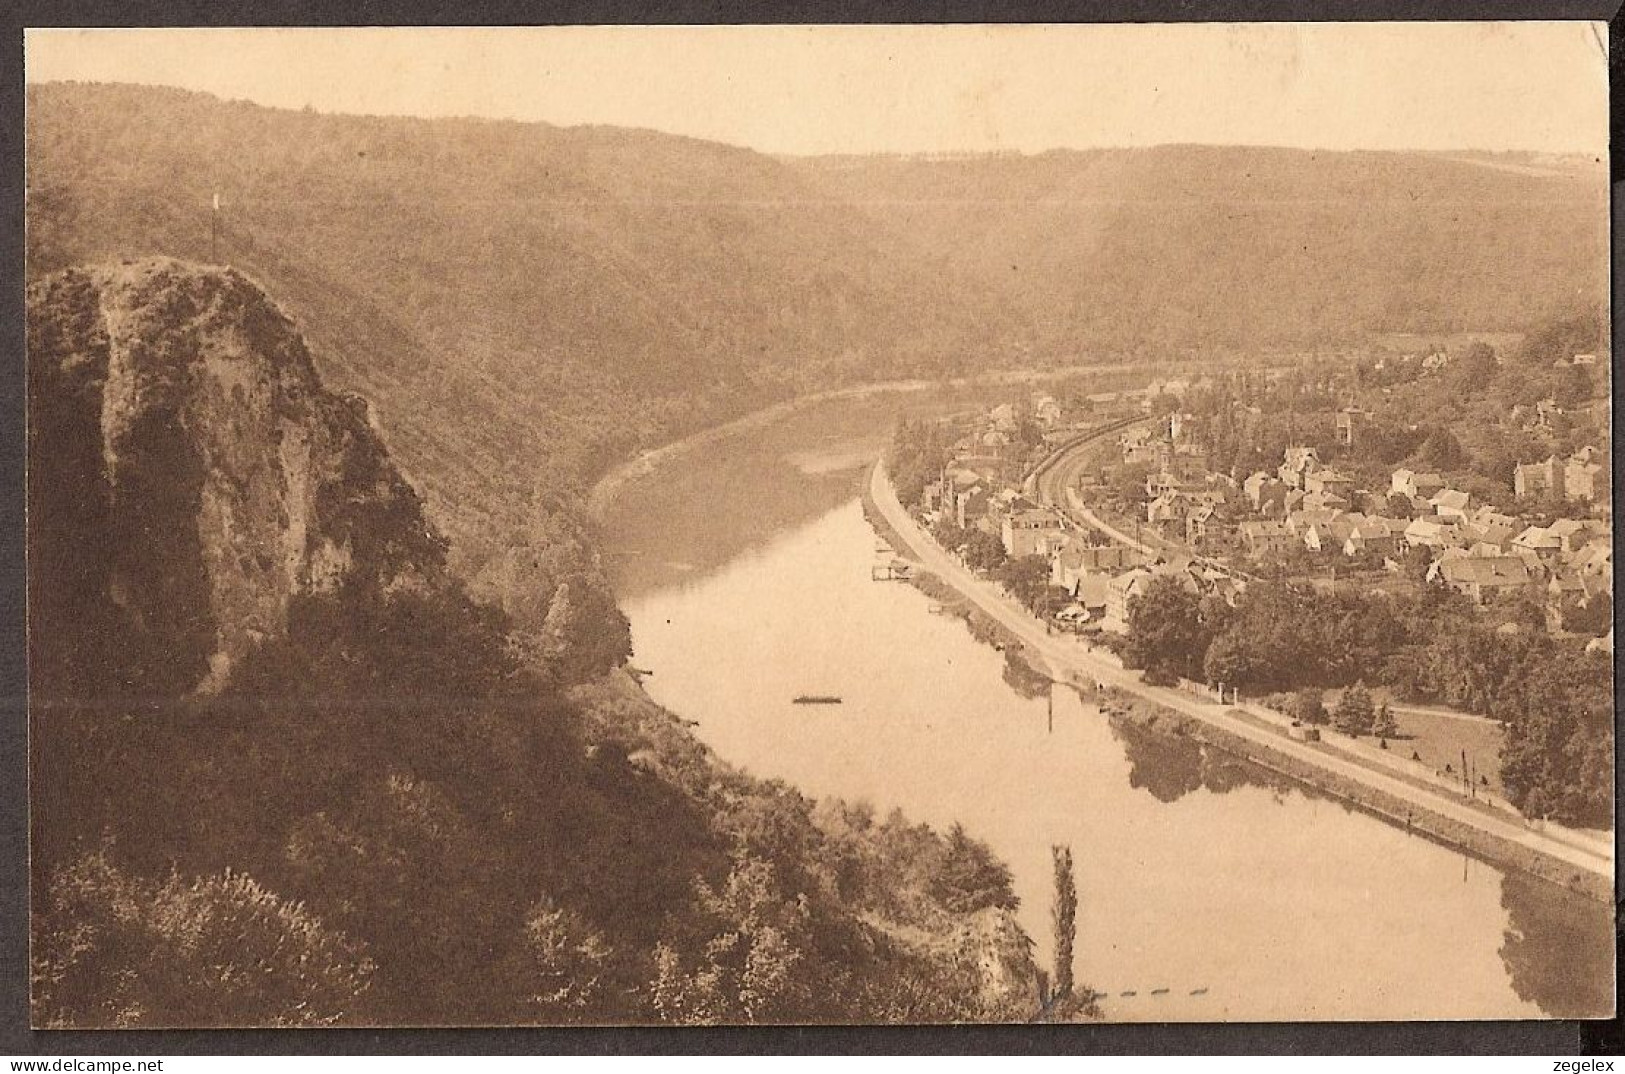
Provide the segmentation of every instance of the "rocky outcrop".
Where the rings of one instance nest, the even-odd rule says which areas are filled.
[[[415,492],[391,462],[361,400],[325,390],[291,322],[241,273],[167,260],[68,271],[36,283],[29,296],[30,801],[36,1020],[53,1025],[617,1023],[648,1020],[957,1021],[1028,1017],[1032,1004],[1029,948],[1008,910],[951,909],[989,894],[953,852],[987,863],[986,848],[838,807],[822,820],[808,798],[730,770],[623,676],[603,676],[624,646],[625,621],[589,579],[561,570],[536,633],[471,600],[454,578]],[[548,553],[584,537],[560,527],[527,559],[552,576]],[[172,943],[179,920],[194,943]],[[1014,905],[1002,881],[991,899]]]
[[[169,697],[218,690],[248,650],[285,630],[290,600],[352,584],[389,587],[430,583],[441,573],[442,547],[424,519],[418,496],[390,462],[360,398],[325,391],[302,339],[286,316],[241,272],[165,260],[146,260],[61,273],[30,286],[28,298],[30,608],[36,694],[69,698],[112,694]]]
[[[1036,971],[1032,953],[1032,942],[1017,922],[1012,909],[987,908],[976,913],[962,929],[961,937],[976,965],[979,1002],[1000,1020],[1020,1020],[1030,1015],[1037,1001]]]

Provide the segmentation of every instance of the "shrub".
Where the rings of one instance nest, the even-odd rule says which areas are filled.
[[[1323,725],[1328,723],[1330,718],[1324,704],[1322,692],[1317,689],[1305,688],[1298,691],[1294,697],[1292,710],[1290,714],[1303,723],[1309,725]]]
[[[1142,672],[1141,679],[1144,684],[1161,687],[1176,687],[1180,682],[1179,676],[1164,665],[1159,664],[1147,668]]]
[[[160,884],[124,874],[103,852],[82,859],[52,878],[40,932],[42,949],[36,957],[35,1013],[44,1024],[63,1027],[132,1027],[327,1026],[355,1019],[369,992],[373,967],[357,943],[329,928],[299,904],[283,899],[245,875],[232,873],[189,879],[174,875]]]

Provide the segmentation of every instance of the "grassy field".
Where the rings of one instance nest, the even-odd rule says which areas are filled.
[[[1430,767],[1442,772],[1447,764],[1458,778],[1462,767],[1462,752],[1466,753],[1475,782],[1483,791],[1485,784],[1479,782],[1479,775],[1487,781],[1487,789],[1498,798],[1504,794],[1500,778],[1499,752],[1504,733],[1500,723],[1484,719],[1395,709],[1394,715],[1401,734],[1389,742],[1390,749],[1407,758],[1413,754]],[[1328,710],[1335,708],[1338,692],[1328,691],[1324,700]],[[1373,700],[1379,703],[1384,700],[1383,691],[1373,690]]]
[[[1466,753],[1476,784],[1482,775],[1493,795],[1500,796],[1504,793],[1500,779],[1500,749],[1504,736],[1502,726],[1495,722],[1463,719],[1426,713],[1406,711],[1394,713],[1402,736],[1411,736],[1390,744],[1402,749],[1408,746],[1422,758],[1423,762],[1442,770],[1447,763],[1460,773],[1462,752]]]

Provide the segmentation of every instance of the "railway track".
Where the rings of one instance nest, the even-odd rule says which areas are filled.
[[[1024,484],[1030,482],[1034,493],[1042,503],[1055,509],[1074,525],[1102,532],[1115,541],[1154,555],[1165,554],[1163,550],[1133,539],[1093,515],[1078,513],[1067,500],[1066,489],[1075,484],[1075,476],[1079,468],[1075,456],[1079,450],[1106,437],[1155,419],[1144,417],[1134,417],[1109,424],[1082,434],[1063,443],[1032,468],[1024,480]],[[1257,581],[1256,576],[1209,557],[1186,552],[1197,565],[1243,581]]]

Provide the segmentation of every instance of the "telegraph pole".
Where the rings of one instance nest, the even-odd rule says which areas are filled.
[[[210,259],[212,264],[219,264],[218,251],[218,224],[220,208],[220,198],[217,190],[212,196],[212,209],[210,217]]]

